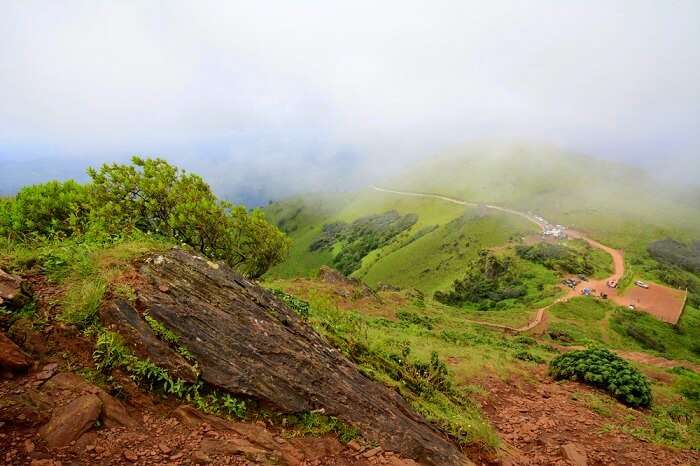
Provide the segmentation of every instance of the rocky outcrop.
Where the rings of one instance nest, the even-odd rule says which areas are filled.
[[[144,284],[138,291],[137,307],[148,313],[176,334],[197,360],[202,380],[215,387],[236,394],[252,397],[264,404],[284,412],[300,412],[320,409],[357,427],[369,440],[378,442],[386,449],[396,451],[425,463],[442,465],[463,464],[467,461],[457,447],[414,412],[400,395],[360,374],[356,367],[316,333],[292,311],[268,292],[224,265],[216,264],[179,250],[149,259],[140,269]],[[119,313],[103,316],[116,329],[142,329],[128,303],[121,301],[110,309],[120,309]],[[147,351],[152,339],[148,337],[141,341]]]
[[[50,448],[56,448],[66,446],[71,442],[76,440],[84,433],[93,427],[99,417],[103,403],[96,395],[88,394],[75,399],[66,406],[57,410],[52,416],[50,420],[40,431],[40,436]]]
[[[4,371],[15,372],[23,371],[29,369],[33,363],[31,358],[27,355],[11,340],[0,331],[0,373]]]
[[[31,300],[31,290],[28,282],[19,277],[7,273],[0,269],[0,305],[4,306],[10,309],[18,309],[29,303]]]

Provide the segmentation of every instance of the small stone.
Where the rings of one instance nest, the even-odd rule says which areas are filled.
[[[131,462],[136,462],[138,459],[137,455],[133,452],[128,450],[123,452],[123,455],[125,459]]]
[[[30,440],[25,440],[24,445],[25,450],[27,454],[31,454],[35,449],[35,447],[34,443]]]
[[[361,444],[355,439],[354,439],[347,444],[348,447],[355,451],[359,451],[363,448]]]
[[[369,450],[362,454],[363,457],[368,458],[374,457],[382,451],[382,448],[380,447],[376,447],[374,448]]]
[[[37,373],[35,376],[36,379],[40,381],[44,381],[49,379],[54,376],[58,368],[58,363],[51,363],[44,366],[41,372]]]
[[[172,449],[165,444],[162,443],[158,445],[159,450],[164,454],[166,454],[166,455],[171,453]]]
[[[199,450],[195,450],[192,454],[191,456],[191,460],[196,464],[207,464],[211,462],[211,460],[209,456],[203,452]]]
[[[172,461],[179,459],[183,457],[183,454],[181,453],[177,453],[175,454],[170,456],[169,459]]]

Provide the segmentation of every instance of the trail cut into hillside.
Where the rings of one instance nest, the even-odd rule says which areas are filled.
[[[577,285],[568,291],[566,295],[558,299],[549,305],[536,311],[533,319],[523,326],[516,328],[508,326],[477,321],[473,322],[517,333],[531,331],[546,323],[546,310],[554,304],[568,300],[573,297],[580,296],[585,288],[592,290],[623,306],[631,307],[650,314],[658,319],[675,325],[682,315],[687,293],[682,291],[654,283],[650,283],[646,289],[634,288],[625,292],[607,285],[612,282],[619,283],[625,273],[625,264],[623,251],[612,248],[601,243],[576,230],[566,229],[566,235],[571,238],[580,239],[610,255],[613,263],[613,272],[610,276],[603,279],[588,281]],[[535,224],[544,232],[547,227],[548,223],[541,218],[531,214],[500,206],[467,201],[441,194],[392,190],[374,186],[373,189],[380,192],[405,196],[431,198],[460,205],[475,207],[482,207],[522,217]]]

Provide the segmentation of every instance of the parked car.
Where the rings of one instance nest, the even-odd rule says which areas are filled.
[[[616,288],[618,285],[618,281],[614,279],[607,281],[607,286],[611,288]]]
[[[588,281],[588,279],[585,275],[581,274],[578,275],[579,280],[584,281]]]
[[[579,282],[579,281],[576,280],[571,278],[567,278],[563,280],[562,279],[561,283],[566,286],[571,288],[574,289]]]
[[[589,296],[590,296],[593,290],[590,288],[586,287],[581,291],[582,295]]]
[[[649,285],[644,282],[638,280],[634,282],[635,285],[639,287],[644,289],[648,289],[649,287]]]

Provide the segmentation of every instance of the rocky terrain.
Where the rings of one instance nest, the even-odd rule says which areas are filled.
[[[140,260],[126,275],[138,293],[134,301],[112,297],[104,301],[99,313],[103,327],[119,334],[137,357],[148,359],[184,383],[199,381],[209,387],[254,400],[257,406],[280,413],[318,412],[335,417],[360,431],[361,437],[343,445],[335,436],[299,437],[284,426],[262,417],[239,423],[201,412],[179,400],[143,390],[119,367],[108,374],[109,387],[120,387],[110,393],[99,386],[102,379],[93,369],[91,337],[53,318],[58,291],[38,275],[25,280],[4,273],[0,283],[5,306],[19,308],[29,300],[32,283],[39,312],[47,321],[43,328],[22,330],[15,324],[11,333],[27,350],[0,333],[0,365],[4,377],[0,384],[0,459],[6,464],[259,464],[413,464],[413,459],[424,464],[468,464],[468,460],[450,440],[413,412],[400,395],[358,373],[355,366],[317,334],[297,315],[271,294],[223,265],[177,250]],[[188,358],[166,343],[144,319],[147,314],[176,335],[188,352]]]

